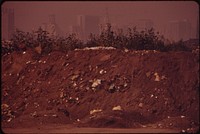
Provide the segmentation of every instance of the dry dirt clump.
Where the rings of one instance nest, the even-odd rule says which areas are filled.
[[[2,125],[5,127],[20,127],[53,123],[56,124],[77,124],[78,126],[101,127],[122,127],[126,128],[141,127],[145,127],[178,128],[186,130],[198,129],[199,123],[199,56],[197,53],[185,52],[168,52],[146,51],[126,51],[115,49],[84,49],[86,50],[70,51],[66,53],[58,52],[52,52],[47,55],[41,56],[30,50],[23,52],[13,52],[2,57],[2,106]],[[180,122],[184,120],[182,124]]]

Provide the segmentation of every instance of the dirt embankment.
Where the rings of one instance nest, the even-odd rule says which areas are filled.
[[[29,50],[22,53],[12,52],[14,53],[2,56],[2,122],[3,127],[22,127],[54,123],[55,124],[73,124],[84,127],[108,127],[129,128],[142,127],[177,128],[188,130],[198,129],[199,125],[199,55],[194,53],[186,52],[172,52],[142,51],[103,50],[83,50],[71,51],[67,53],[53,52],[45,56],[40,56]]]

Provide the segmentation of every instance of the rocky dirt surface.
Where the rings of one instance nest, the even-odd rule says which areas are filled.
[[[66,124],[71,124],[76,127],[105,128],[150,128],[177,129],[183,132],[197,132],[199,129],[199,53],[185,52],[168,52],[146,51],[136,51],[112,49],[87,49],[85,50],[77,50],[64,53],[56,51],[46,55],[42,56],[31,50],[3,55],[1,60],[2,64],[2,91],[1,102],[2,128],[24,128],[34,126],[45,126],[53,124],[61,125]]]

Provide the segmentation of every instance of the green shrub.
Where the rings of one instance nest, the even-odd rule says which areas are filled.
[[[113,32],[111,24],[107,23],[107,29],[104,29],[99,35],[95,35],[91,33],[87,42],[83,43],[84,42],[77,38],[76,34],[69,34],[68,36],[64,37],[51,37],[47,31],[42,30],[42,28],[40,28],[36,31],[28,32],[26,33],[17,29],[13,36],[11,40],[11,44],[7,45],[9,47],[3,47],[3,51],[4,53],[14,51],[23,51],[27,49],[27,48],[31,48],[33,49],[36,47],[41,46],[42,51],[41,54],[47,54],[51,52],[52,51],[61,51],[65,52],[76,49],[80,49],[86,47],[97,47],[95,46],[113,47],[119,49],[124,49],[124,48],[132,50],[146,50],[169,51],[191,51],[182,41],[171,43],[170,42],[167,46],[164,42],[167,40],[157,32],[156,34],[155,29],[151,28],[152,29],[146,29],[142,31],[138,31],[136,27],[130,28],[128,28],[126,33],[124,33],[122,29],[118,29],[118,32]]]

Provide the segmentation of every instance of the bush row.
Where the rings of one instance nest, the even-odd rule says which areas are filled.
[[[2,41],[2,52],[3,54],[8,52],[17,51],[23,51],[29,48],[32,48],[41,47],[42,52],[40,53],[45,54],[46,54],[56,50],[65,52],[70,50],[79,49],[87,47],[97,47],[95,46],[113,47],[119,49],[142,50],[146,50],[169,51],[191,51],[189,48],[184,45],[182,41],[181,41],[174,43],[170,43],[166,44],[165,41],[167,40],[152,28],[141,31],[137,31],[136,27],[126,29],[128,31],[124,33],[122,29],[118,29],[117,33],[112,30],[112,26],[108,23],[107,25],[107,29],[103,30],[99,35],[95,35],[91,33],[88,40],[84,43],[83,42],[83,41],[77,38],[76,34],[70,34],[65,37],[51,37],[48,32],[43,30],[40,27],[37,31],[29,32],[25,32],[18,30],[14,33],[12,38],[10,42],[8,42]]]

